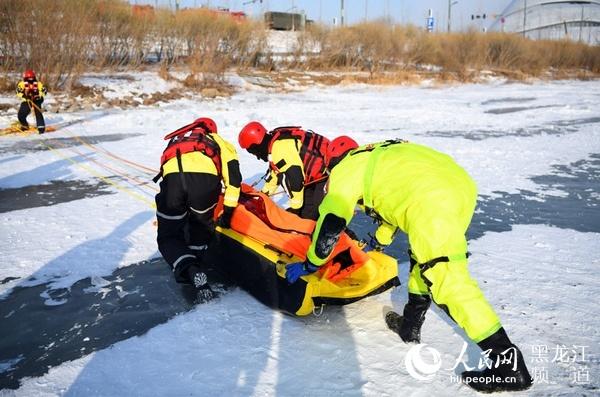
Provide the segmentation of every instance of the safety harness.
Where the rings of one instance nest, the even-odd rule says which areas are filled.
[[[426,271],[434,267],[439,263],[457,261],[467,259],[471,256],[471,253],[469,252],[447,256],[441,256],[430,260],[424,263],[419,264],[410,249],[408,249],[409,258],[410,264],[410,272],[412,272],[413,267],[418,264],[421,276],[426,285],[430,288],[432,284],[427,278],[424,274]]]
[[[179,129],[176,131],[167,135],[164,139],[170,139],[168,144],[161,157],[161,167],[159,173],[152,179],[156,183],[163,175],[163,167],[166,162],[175,157],[177,158],[178,167],[180,174],[184,172],[182,165],[181,155],[192,152],[200,152],[210,158],[214,163],[219,175],[221,175],[222,167],[220,153],[220,148],[217,142],[209,136],[204,128],[195,123],[193,123]]]
[[[304,186],[322,180],[327,177],[326,171],[325,154],[329,143],[328,139],[309,130],[306,131],[297,126],[290,126],[288,127],[279,127],[271,132],[272,137],[269,144],[268,151],[270,155],[274,141],[286,139],[297,139],[300,143],[300,149],[299,154],[302,161],[305,175]],[[270,166],[276,173],[282,165],[274,164],[271,161]]]
[[[41,92],[39,88],[39,82],[36,81],[32,82],[24,81],[23,83],[23,87],[22,91],[18,90],[23,94],[25,100],[26,99],[35,100],[39,100],[41,96],[40,97]]]

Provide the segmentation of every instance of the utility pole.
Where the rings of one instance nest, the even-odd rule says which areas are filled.
[[[292,13],[292,31],[295,31],[296,29],[296,23],[295,19],[296,19],[295,11],[295,7],[294,0],[291,0],[291,7],[290,9]]]
[[[385,18],[387,23],[391,23],[390,8],[390,1],[388,0],[386,0],[385,9]]]
[[[341,0],[340,17],[340,26],[344,27],[344,11],[345,13],[344,6],[344,0]]]
[[[319,0],[319,21],[321,24],[322,20],[322,0]]]
[[[452,6],[458,3],[458,1],[456,1],[448,0],[448,14],[447,25],[447,29],[448,33],[451,32],[451,12]]]
[[[579,38],[579,42],[583,41],[582,40],[582,32],[584,21],[584,7],[582,4],[581,11],[581,16],[580,27]]]
[[[524,0],[524,9],[523,26],[523,35],[525,38],[526,34],[526,30],[527,14],[527,0]]]

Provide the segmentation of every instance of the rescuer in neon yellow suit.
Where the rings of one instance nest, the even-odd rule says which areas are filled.
[[[489,349],[498,356],[506,349],[516,348],[507,337],[498,317],[469,273],[467,259],[467,243],[465,235],[475,209],[477,196],[476,185],[464,169],[455,163],[451,157],[424,146],[399,140],[358,147],[350,145],[353,150],[339,150],[339,137],[330,143],[327,159],[331,171],[326,195],[319,208],[319,216],[305,263],[288,265],[287,279],[292,282],[300,276],[315,271],[326,262],[341,232],[351,222],[357,202],[381,223],[370,246],[380,248],[391,243],[397,229],[406,232],[409,240],[412,266],[408,284],[409,299],[402,317],[392,311],[386,317],[386,322],[407,342],[420,343],[420,329],[432,298],[484,351]],[[517,385],[495,385],[496,389],[482,391],[519,390],[531,386],[531,379],[519,352],[519,374],[521,382]]]

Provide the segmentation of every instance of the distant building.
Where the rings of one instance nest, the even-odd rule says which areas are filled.
[[[490,26],[490,31],[516,32],[532,39],[548,39],[555,40],[567,38],[571,40],[584,42],[593,45],[600,45],[600,1],[596,0],[583,1],[547,0],[514,0],[501,14],[496,16],[496,21]]]
[[[199,8],[186,8],[180,9],[178,8],[176,12],[187,13],[194,13],[199,11],[208,13],[216,17],[224,16],[230,18],[236,22],[241,23],[247,21],[247,16],[244,12],[240,11],[232,11],[227,8],[218,8],[216,9],[201,7]],[[143,17],[148,18],[154,17],[155,8],[150,5],[132,5],[132,12],[134,16],[139,17]]]
[[[154,7],[150,5],[132,5],[132,14],[137,17],[142,18],[153,18],[154,16]]]
[[[247,17],[247,16],[244,12],[240,11],[232,11],[226,8],[220,8],[216,10],[211,9],[211,12],[213,12],[217,15],[222,16],[227,16],[231,18],[235,21],[239,23],[246,21]]]
[[[264,15],[264,20],[267,27],[272,30],[278,30],[293,31],[304,30],[306,26],[307,22],[305,14],[294,13],[276,12],[265,12]]]

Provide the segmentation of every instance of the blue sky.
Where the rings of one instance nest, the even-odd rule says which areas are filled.
[[[428,10],[432,9],[435,20],[436,29],[445,31],[447,27],[448,0],[344,0],[346,12],[346,23],[353,23],[359,22],[365,19],[365,14],[368,20],[389,16],[395,23],[410,23],[421,26],[425,26]],[[339,21],[341,0],[261,0],[256,0],[253,5],[251,0],[179,0],[180,7],[191,7],[198,6],[225,7],[235,11],[243,11],[250,15],[258,17],[264,10],[277,11],[287,11],[291,10],[304,11],[309,19],[330,24],[335,17]],[[451,13],[452,17],[452,30],[466,29],[471,26],[478,28],[489,26],[493,21],[494,14],[499,15],[511,0],[452,0],[453,5]],[[131,3],[146,4],[174,7],[176,0],[130,0]],[[471,15],[479,15],[486,14],[486,20],[479,19],[471,20]]]

